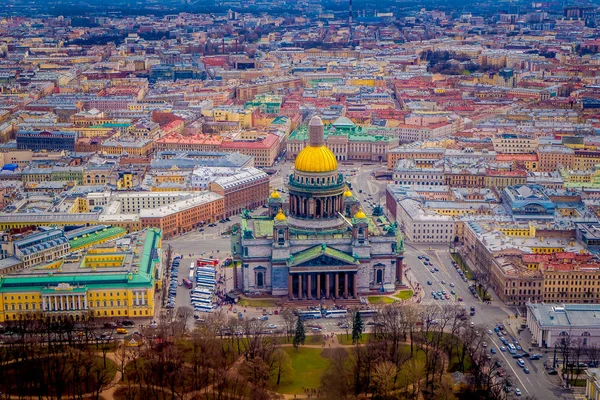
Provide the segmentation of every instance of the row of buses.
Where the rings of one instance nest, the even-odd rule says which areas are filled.
[[[212,312],[216,307],[214,304],[213,299],[217,284],[216,279],[216,265],[218,265],[218,260],[214,259],[199,259],[195,262],[192,262],[190,266],[190,273],[189,278],[190,284],[189,288],[192,288],[191,282],[195,279],[196,286],[190,293],[190,301],[195,311],[204,312]]]
[[[344,318],[348,316],[348,310],[338,309],[327,310],[325,309],[323,310],[297,311],[296,313],[299,318],[305,320],[309,319],[332,318]],[[374,316],[378,311],[374,309],[367,309],[365,310],[358,310],[358,313],[363,317],[370,317]]]

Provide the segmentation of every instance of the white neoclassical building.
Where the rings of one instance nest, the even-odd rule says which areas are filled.
[[[600,344],[600,304],[551,304],[527,303],[527,325],[532,335],[532,342],[537,343],[538,346],[550,348],[561,341],[562,339],[570,336],[572,340],[578,339],[582,340],[583,345],[588,345],[592,343]]]

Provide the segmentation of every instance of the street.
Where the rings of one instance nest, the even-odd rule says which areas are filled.
[[[408,270],[407,277],[412,280],[417,280],[422,288],[423,298],[421,304],[432,304],[441,305],[445,302],[458,303],[457,299],[461,297],[465,300],[461,303],[469,310],[471,306],[475,307],[476,313],[471,319],[475,324],[484,326],[486,330],[493,330],[498,324],[503,323],[509,335],[505,338],[510,342],[517,340],[526,352],[531,348],[531,338],[529,332],[525,330],[518,335],[521,318],[514,318],[514,312],[497,300],[492,300],[491,304],[485,304],[478,298],[473,296],[467,287],[471,282],[463,282],[453,265],[448,246],[442,245],[433,246],[406,244],[405,261]],[[512,376],[513,390],[519,388],[524,395],[531,395],[539,399],[569,399],[574,398],[570,392],[561,388],[559,377],[548,375],[543,366],[546,357],[552,357],[552,353],[545,353],[532,348],[529,354],[540,353],[545,354],[543,359],[535,361],[523,359],[531,374],[525,374],[522,368],[518,366],[511,353],[499,351],[502,345],[498,337],[495,333],[487,340],[488,350],[493,346],[497,352],[495,356],[502,364],[501,368],[505,375]],[[434,300],[431,292],[443,291],[449,292],[454,289],[456,296],[450,296],[450,300]],[[432,266],[425,266],[422,261],[418,259],[418,255],[427,256],[439,271],[431,273]],[[454,288],[450,288],[450,283],[454,284]],[[427,281],[433,283],[428,286]]]

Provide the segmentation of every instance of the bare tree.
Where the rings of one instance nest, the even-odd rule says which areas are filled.
[[[475,272],[474,277],[475,282],[476,281],[477,285],[480,289],[482,294],[482,300],[486,300],[488,296],[489,291],[491,287],[491,277],[492,279],[491,273],[489,269],[485,269],[483,270],[479,270]]]
[[[294,332],[294,330],[296,323],[296,317],[292,311],[288,308],[281,310],[280,316],[282,317],[283,321],[283,327],[285,332],[286,342],[289,341],[290,335],[290,334]]]
[[[393,363],[386,360],[375,365],[371,382],[373,397],[383,399],[383,400],[391,398],[396,385],[396,377],[398,373],[398,367]]]
[[[586,352],[588,363],[591,366],[597,366],[600,361],[600,347],[594,342],[590,342],[592,343],[588,343]]]

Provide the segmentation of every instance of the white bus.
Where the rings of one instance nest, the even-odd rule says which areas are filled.
[[[361,316],[362,317],[370,317],[375,315],[376,313],[377,315],[377,310],[373,309],[369,309],[367,310],[359,310],[358,312]]]
[[[325,310],[324,314],[325,318],[343,318],[347,316],[347,311],[345,310]]]
[[[190,303],[195,306],[198,305],[211,305],[212,303],[212,299],[192,299]]]
[[[192,270],[190,270],[189,275],[189,280],[192,281],[193,281],[194,277],[194,271]]]
[[[201,294],[195,293],[189,298],[193,301],[198,299],[199,300],[210,300],[214,297],[213,296],[212,294]]]
[[[201,288],[197,288],[193,290],[191,295],[212,295],[213,293],[213,291],[207,289]]]
[[[208,290],[214,293],[215,285],[202,283],[197,283],[196,288],[197,289],[204,290]]]
[[[297,314],[300,319],[319,319],[323,316],[322,315],[320,311],[298,311]]]
[[[200,273],[201,272],[203,273],[214,274],[212,275],[216,274],[216,270],[213,268],[203,267],[199,267],[195,270]]]
[[[213,311],[216,307],[212,305],[194,305],[194,310],[197,311],[203,312],[212,313]]]
[[[195,266],[193,261],[190,266],[190,270],[194,270]]]

